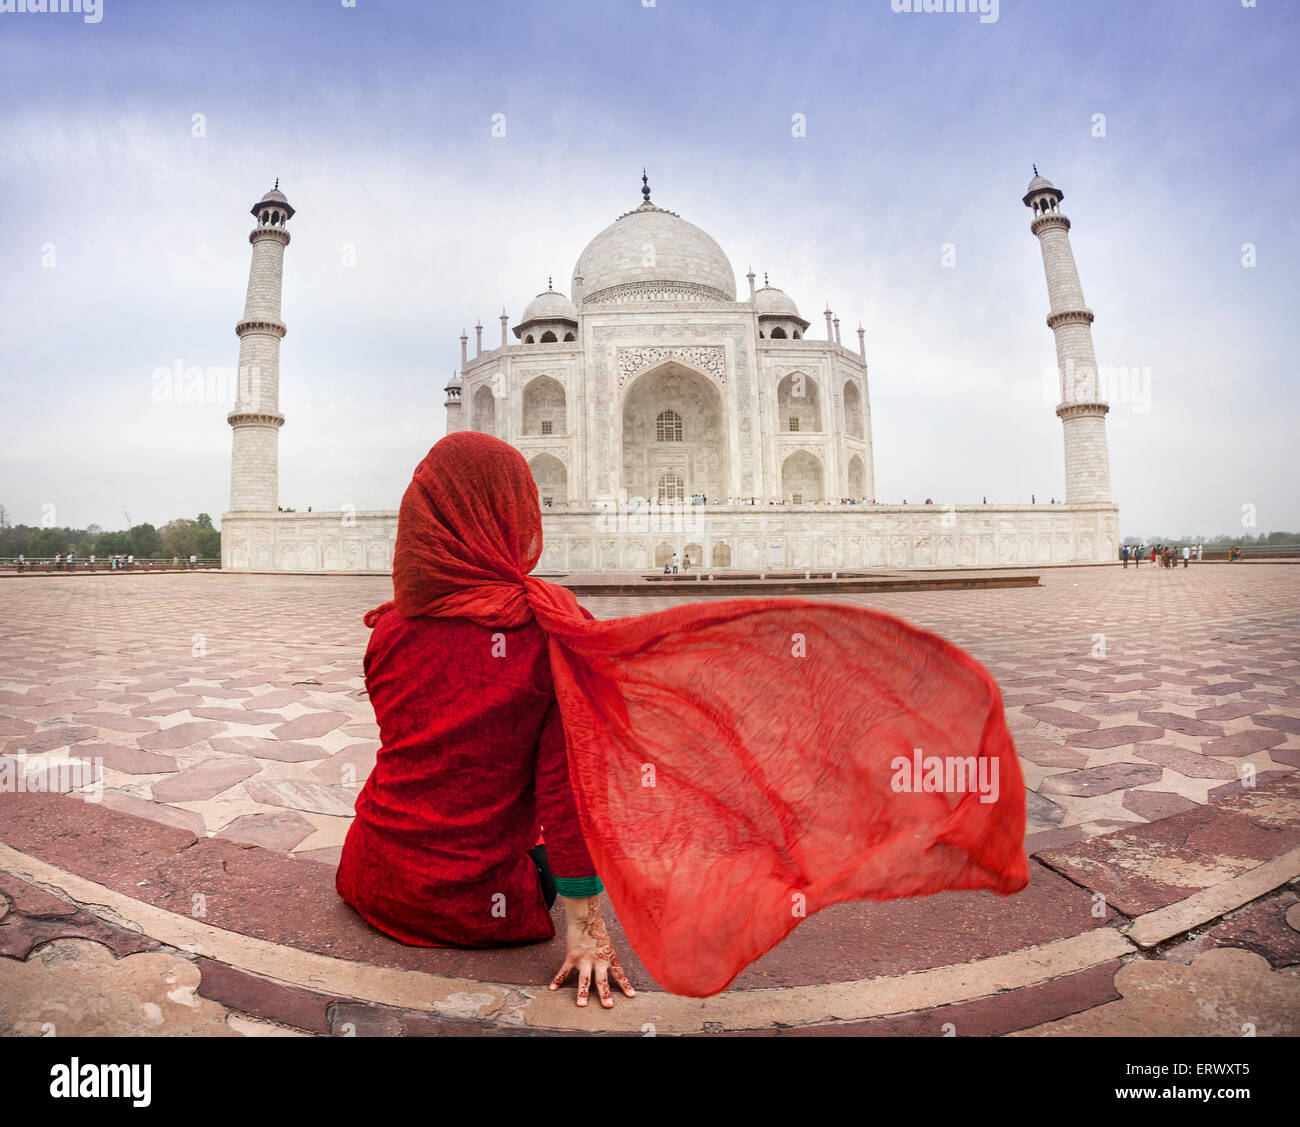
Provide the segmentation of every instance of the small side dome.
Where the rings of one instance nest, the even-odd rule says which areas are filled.
[[[755,292],[755,307],[760,315],[778,315],[799,317],[798,309],[793,299],[783,291],[768,284]]]
[[[521,324],[536,320],[565,320],[577,323],[577,310],[573,303],[567,296],[552,289],[539,294],[528,304],[524,311]]]
[[[1035,174],[1029,183],[1027,191],[1031,193],[1043,188],[1054,188],[1052,182],[1039,174]]]
[[[569,298],[553,289],[552,279],[548,279],[548,290],[537,295],[526,307],[522,319],[513,329],[515,336],[525,344],[542,343],[561,343],[574,341],[578,323],[577,309]]]
[[[778,288],[771,286],[765,273],[763,287],[754,293],[754,304],[758,315],[760,339],[800,339],[809,326],[809,322],[800,317],[796,304],[790,296]]]

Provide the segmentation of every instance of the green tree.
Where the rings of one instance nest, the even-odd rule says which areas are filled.
[[[140,559],[161,557],[163,551],[162,538],[158,531],[153,525],[146,522],[132,527],[127,535],[130,546],[127,551]]]
[[[221,533],[214,529],[199,529],[198,536],[198,545],[195,553],[202,559],[221,559]]]
[[[116,554],[124,554],[130,550],[127,534],[119,531],[101,533],[95,540],[95,552],[98,557],[106,557]]]
[[[167,523],[161,530],[161,539],[164,555],[188,559],[189,555],[198,551],[198,541],[201,528],[197,521],[184,518],[178,518]]]
[[[206,529],[213,529],[212,519],[208,513],[199,513],[197,519],[197,523],[199,527]]]
[[[68,530],[57,528],[44,528],[36,531],[31,539],[30,553],[31,557],[51,557],[57,554],[67,552],[69,544]]]

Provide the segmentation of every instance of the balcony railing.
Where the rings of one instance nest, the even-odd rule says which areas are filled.
[[[0,557],[0,571],[26,573],[64,574],[94,572],[159,572],[220,569],[221,560],[208,558],[196,559],[192,565],[188,559],[137,559],[132,563],[122,560],[115,564],[110,560],[98,556],[92,565],[88,558],[76,557],[69,563],[66,557],[58,561],[53,557],[30,557],[21,561],[16,557]]]

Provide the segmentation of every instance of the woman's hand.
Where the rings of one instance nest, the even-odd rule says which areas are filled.
[[[599,895],[585,898],[563,898],[567,921],[566,956],[562,967],[550,984],[550,990],[557,990],[576,967],[579,975],[578,982],[577,1006],[586,1007],[593,973],[602,1006],[609,1009],[614,1003],[608,980],[611,975],[627,997],[635,997],[635,991],[622,968],[614,951],[601,915]]]

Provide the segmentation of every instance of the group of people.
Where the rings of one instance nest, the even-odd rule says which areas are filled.
[[[1188,567],[1192,554],[1190,546],[1185,545],[1180,549],[1166,545],[1153,545],[1149,552],[1149,559],[1152,566],[1158,565],[1173,569],[1181,558],[1184,569]],[[1131,558],[1138,568],[1145,556],[1141,545],[1134,546],[1124,545],[1121,555],[1125,570]],[[1195,557],[1200,561],[1202,557],[1202,547],[1198,544]]]
[[[108,557],[108,566],[112,569],[132,569],[135,565],[135,558],[133,554],[113,554]],[[61,553],[56,553],[54,560],[54,570],[75,570],[76,562],[75,553],[69,552],[66,556]],[[96,566],[96,555],[92,553],[86,559],[85,566],[92,568]],[[19,560],[20,570],[24,561],[24,557],[20,556]]]
[[[133,553],[116,553],[107,557],[107,567],[112,570],[133,570],[136,563]],[[53,557],[53,570],[74,571],[78,563],[75,553],[71,552],[66,554],[58,553]],[[21,572],[35,567],[38,561],[29,561],[23,552],[15,558],[16,570]],[[83,566],[92,570],[97,564],[97,557],[92,552],[85,560]],[[191,554],[187,563],[188,569],[195,569],[198,565],[197,555]],[[173,568],[185,566],[178,556],[173,556],[171,563]]]
[[[765,502],[755,498],[733,497],[728,499],[726,503],[729,507],[742,506],[756,506],[764,504],[771,506],[781,506],[796,503],[784,498],[769,499]],[[865,499],[842,497],[834,500],[798,502],[802,504],[849,505],[867,504]],[[871,504],[880,504],[876,500]],[[707,503],[706,499],[700,503]]]

